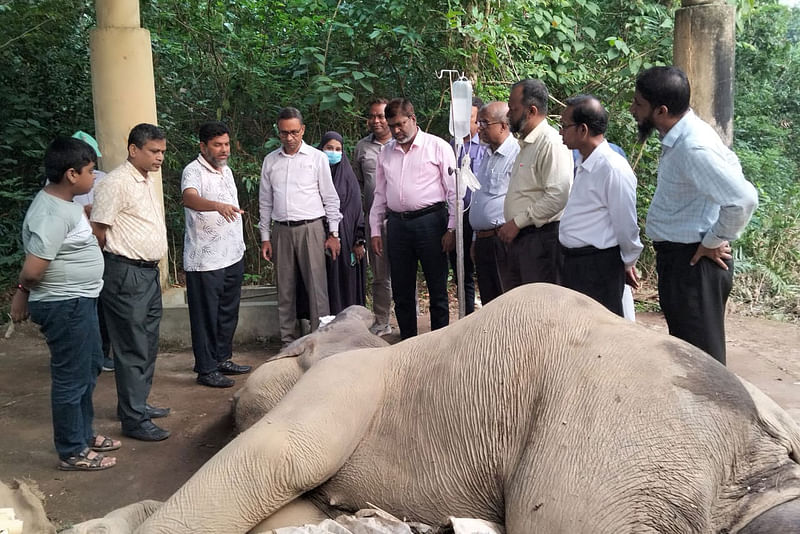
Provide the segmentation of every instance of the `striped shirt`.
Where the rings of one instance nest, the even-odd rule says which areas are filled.
[[[666,241],[686,244],[700,242],[707,248],[717,248],[725,241],[734,240],[741,234],[758,203],[756,189],[744,178],[738,158],[722,141],[714,129],[689,110],[661,139],[662,152],[658,170],[657,186],[647,216],[646,233],[654,241]]]

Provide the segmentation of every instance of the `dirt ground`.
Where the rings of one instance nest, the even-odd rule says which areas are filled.
[[[51,520],[60,527],[103,515],[116,508],[144,499],[163,500],[176,491],[202,464],[231,439],[233,432],[230,415],[232,396],[246,379],[239,376],[235,388],[218,390],[197,386],[192,368],[192,351],[162,352],[158,358],[154,384],[150,400],[151,404],[171,407],[171,416],[156,421],[173,433],[165,442],[147,443],[121,437],[119,424],[115,417],[115,387],[113,373],[102,373],[95,394],[95,431],[124,440],[122,449],[115,452],[119,464],[112,469],[95,473],[60,472],[56,469],[57,459],[52,442],[49,399],[49,352],[33,324],[20,325],[10,339],[0,339],[0,480],[21,479],[34,482],[45,496],[45,507]],[[800,422],[800,326],[732,315],[728,320],[728,363],[730,368],[766,392]],[[276,345],[244,347],[235,354],[235,361],[256,366],[278,350]],[[646,313],[636,316],[639,322],[654,330],[667,331],[660,314]],[[428,316],[420,317],[420,332],[429,330]],[[400,341],[398,335],[387,337],[390,342]]]

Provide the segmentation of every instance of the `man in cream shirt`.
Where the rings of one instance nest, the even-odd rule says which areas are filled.
[[[118,397],[117,412],[122,424],[122,434],[142,441],[159,441],[168,438],[170,433],[154,424],[150,419],[167,416],[169,408],[157,408],[147,404],[154,373],[162,308],[158,261],[168,252],[164,216],[153,181],[149,173],[160,170],[166,148],[165,136],[157,126],[144,123],[134,127],[128,136],[128,160],[112,171],[95,188],[91,220],[94,232],[103,251],[105,262],[104,285],[100,297],[115,359],[115,375]]]
[[[509,248],[508,256],[511,288],[527,283],[540,282],[558,283],[558,269],[560,258],[558,235],[559,220],[567,201],[572,181],[573,165],[571,153],[563,143],[557,131],[546,122],[548,93],[546,86],[540,80],[526,79],[514,84],[508,101],[509,109],[508,115],[511,131],[518,134],[522,146],[512,171],[504,206],[505,223],[498,231],[498,236]]]

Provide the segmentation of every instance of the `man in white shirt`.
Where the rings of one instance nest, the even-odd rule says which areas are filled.
[[[580,95],[566,100],[567,106],[561,116],[561,136],[566,147],[579,151],[573,185],[559,226],[559,238],[562,254],[560,284],[588,295],[618,315],[623,316],[622,296],[626,282],[634,288],[638,287],[635,264],[643,247],[640,241],[636,210],[636,178],[627,160],[612,149],[604,136],[608,122],[608,113],[597,99],[588,95]]]
[[[339,210],[339,198],[332,181],[329,162],[324,153],[302,141],[305,128],[300,110],[288,106],[279,112],[277,126],[282,147],[265,156],[262,168],[259,194],[261,246],[262,258],[272,262],[274,248],[278,293],[278,306],[281,340],[285,345],[296,339],[296,276],[299,271],[308,294],[312,331],[319,327],[319,318],[329,314],[325,252],[326,248],[334,261],[341,250],[338,233],[341,216]],[[327,218],[327,234],[322,218]]]
[[[232,172],[227,164],[230,153],[230,139],[228,127],[223,122],[205,122],[199,129],[200,155],[184,168],[181,185],[186,227],[183,257],[193,350],[198,383],[210,387],[232,387],[235,381],[223,375],[248,373],[252,367],[235,363],[231,360],[233,338],[237,325],[244,266],[244,245],[242,220],[237,191]]]

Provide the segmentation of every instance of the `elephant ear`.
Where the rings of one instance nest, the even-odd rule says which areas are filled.
[[[268,357],[264,363],[285,358],[304,356],[301,360],[301,366],[305,371],[310,365],[306,368],[302,363],[306,355],[312,356],[313,364],[313,354],[317,351],[318,341],[314,335],[308,335],[296,340],[283,349],[278,354]]]

